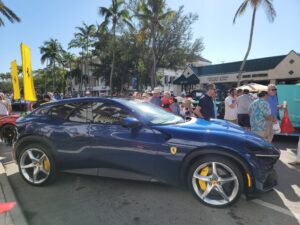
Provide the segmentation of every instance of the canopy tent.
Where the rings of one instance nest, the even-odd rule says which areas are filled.
[[[246,84],[236,88],[237,89],[243,89],[241,90],[247,89],[251,92],[255,92],[266,91],[268,90],[268,87],[267,86],[255,83],[248,83],[250,84]]]

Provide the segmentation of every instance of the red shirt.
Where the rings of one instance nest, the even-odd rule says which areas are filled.
[[[170,107],[173,102],[172,98],[169,98],[163,97],[161,101],[162,102],[162,106],[165,110],[170,111],[171,111],[171,107]]]

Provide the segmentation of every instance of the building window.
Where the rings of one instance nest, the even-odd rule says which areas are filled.
[[[288,72],[290,73],[288,74],[293,75],[294,73],[294,71],[292,70]]]
[[[292,58],[289,62],[291,64],[293,64],[295,62]]]
[[[269,75],[267,74],[254,74],[253,73],[252,78],[259,77],[267,77]]]
[[[251,75],[243,75],[243,78],[251,78]]]

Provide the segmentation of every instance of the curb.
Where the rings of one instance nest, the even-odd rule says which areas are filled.
[[[2,163],[0,161],[0,201],[9,202],[16,202],[16,204],[13,209],[9,212],[4,214],[0,214],[0,222],[0,224],[2,220],[7,222],[3,223],[5,224],[20,225],[28,225],[27,221],[20,206],[19,202],[18,202],[11,186],[7,177],[6,171]]]

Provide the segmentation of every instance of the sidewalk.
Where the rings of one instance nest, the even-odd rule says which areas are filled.
[[[13,209],[9,212],[2,214],[0,214],[0,225],[26,225],[28,224],[19,204],[16,199],[15,195],[9,182],[6,173],[5,169],[2,163],[0,161],[0,202],[16,202],[16,204]]]

